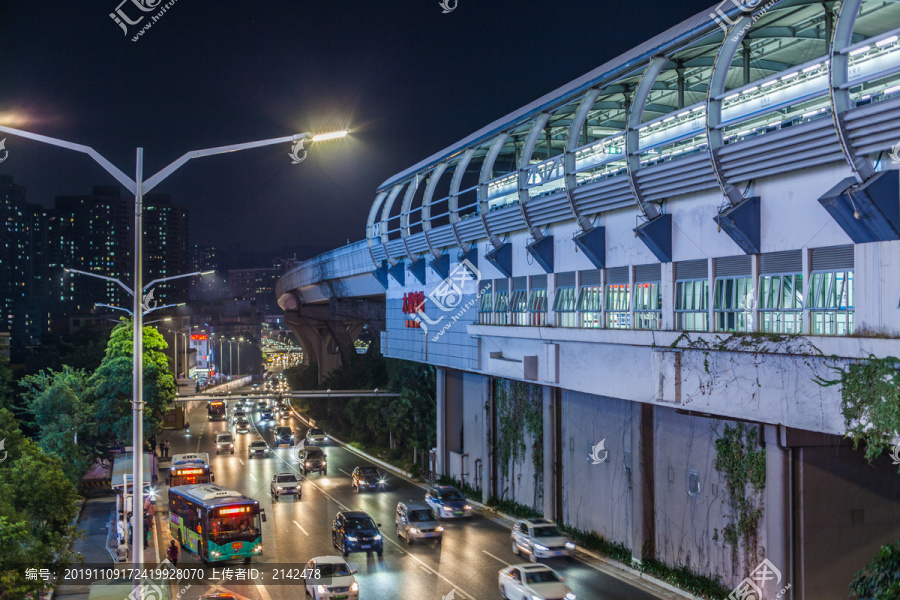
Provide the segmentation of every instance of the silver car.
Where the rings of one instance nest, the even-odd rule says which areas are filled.
[[[437,518],[429,506],[423,503],[411,503],[398,502],[395,519],[396,533],[398,537],[405,538],[409,545],[415,540],[434,540],[440,543],[442,539],[443,526],[439,523]]]
[[[270,483],[270,490],[271,494],[277,500],[280,495],[290,494],[299,499],[302,493],[301,485],[295,474],[288,472],[282,472],[276,474],[272,479]]]
[[[512,550],[514,554],[524,553],[532,563],[539,558],[545,558],[569,556],[575,545],[559,528],[554,522],[539,518],[521,519],[516,522],[512,530]]]

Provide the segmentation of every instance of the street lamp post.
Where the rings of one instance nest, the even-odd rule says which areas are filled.
[[[87,146],[22,130],[0,125],[0,131],[17,136],[83,153],[89,156],[130,192],[134,194],[134,297],[133,312],[134,320],[133,347],[134,357],[132,406],[133,410],[134,475],[133,488],[135,509],[143,507],[142,439],[143,435],[142,352],[142,319],[144,310],[152,296],[143,297],[142,271],[143,265],[142,228],[143,194],[148,193],[179,168],[192,159],[278,144],[293,143],[293,153],[295,164],[300,162],[307,156],[302,144],[307,140],[322,141],[346,136],[350,131],[345,131],[316,135],[305,133],[264,140],[187,152],[147,180],[143,180],[143,148],[136,148],[135,179],[131,178],[92,148]],[[134,539],[139,542],[134,545],[133,566],[137,569],[143,568],[143,521],[141,513],[135,510],[133,527]],[[139,600],[141,591],[136,578],[134,598]],[[299,158],[299,151],[303,151],[303,157]]]

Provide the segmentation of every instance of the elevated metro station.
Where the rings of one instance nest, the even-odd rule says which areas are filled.
[[[870,561],[881,545],[900,540],[900,475],[887,453],[870,463],[848,438],[842,406],[850,394],[842,385],[822,385],[855,361],[900,355],[900,3],[893,1],[774,1],[714,6],[386,180],[376,192],[364,239],[301,264],[279,281],[277,292],[288,323],[321,366],[343,353],[348,340],[364,325],[379,335],[382,354],[438,366],[438,470],[494,496],[536,508],[546,516],[625,545],[636,559],[652,558],[739,586],[765,557],[783,576],[761,584],[770,599],[791,583],[782,599],[844,600],[853,574]],[[741,451],[762,461],[754,474],[735,467],[724,442],[737,437]],[[518,410],[532,426],[514,441],[507,439]]]

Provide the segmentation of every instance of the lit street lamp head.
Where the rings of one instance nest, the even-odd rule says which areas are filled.
[[[320,134],[314,135],[312,141],[316,142],[342,138],[349,134],[349,130],[341,130],[343,131],[338,131]]]

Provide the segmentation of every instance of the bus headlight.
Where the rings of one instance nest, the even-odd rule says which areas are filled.
[[[220,553],[217,551],[211,551],[211,555],[214,557],[216,557],[220,556]]]
[[[261,553],[263,549],[262,544],[258,545],[254,548],[254,552]]]

